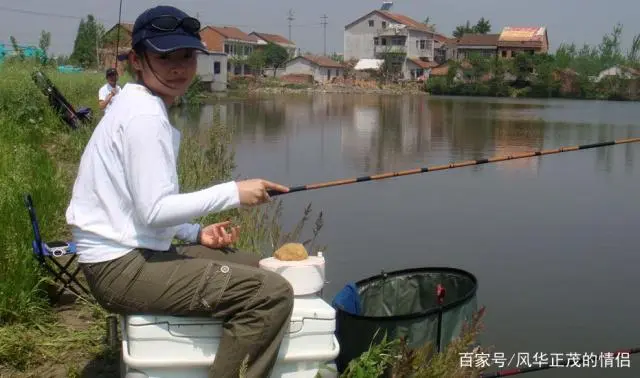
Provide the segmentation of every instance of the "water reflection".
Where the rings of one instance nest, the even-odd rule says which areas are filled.
[[[371,173],[507,154],[628,137],[638,134],[638,127],[629,123],[638,112],[638,106],[614,104],[609,110],[597,102],[597,123],[586,123],[582,113],[593,105],[587,102],[565,101],[431,97],[332,94],[327,95],[279,96],[241,100],[225,100],[204,106],[197,113],[179,114],[176,118],[178,124],[188,124],[203,131],[212,126],[215,117],[235,129],[236,142],[251,145],[272,146],[284,152],[285,170],[290,170],[291,149],[296,148],[320,150],[319,163],[324,164],[328,153],[339,153],[342,164],[365,173]],[[541,165],[539,157],[498,164],[497,170],[538,172]],[[612,148],[599,148],[594,155],[596,169],[611,172],[616,164],[615,153]],[[633,146],[615,147],[624,150],[623,167],[630,169],[633,163]]]

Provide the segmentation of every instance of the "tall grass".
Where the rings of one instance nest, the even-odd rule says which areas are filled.
[[[231,219],[235,224],[240,226],[240,240],[235,244],[237,248],[264,256],[269,255],[284,243],[291,242],[302,242],[312,255],[319,250],[325,250],[326,246],[317,244],[317,237],[323,225],[323,213],[319,212],[309,235],[305,237],[305,227],[309,222],[312,211],[310,203],[304,210],[301,218],[291,231],[284,232],[280,223],[283,203],[279,200],[259,207],[236,209],[221,213],[211,214],[196,220],[204,225]],[[219,112],[215,111],[212,123],[202,135],[194,130],[185,127],[181,128],[182,136],[182,141],[179,159],[179,178],[181,190],[186,191],[198,190],[214,184],[232,180],[240,180],[240,176],[233,174],[235,168],[233,144],[233,129],[229,126],[220,121]]]
[[[2,248],[0,255],[0,324],[16,322],[29,322],[47,315],[46,297],[41,285],[42,277],[31,251],[32,230],[22,196],[25,192],[32,194],[43,237],[50,240],[67,237],[64,214],[70,189],[71,170],[67,169],[77,161],[90,131],[71,132],[69,127],[53,112],[44,95],[32,80],[30,76],[34,69],[41,68],[74,105],[80,104],[97,109],[97,89],[103,82],[100,74],[59,74],[51,69],[40,67],[28,61],[9,61],[0,66],[0,162],[0,226],[0,244]]]

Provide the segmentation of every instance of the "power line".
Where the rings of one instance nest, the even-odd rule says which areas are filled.
[[[0,6],[0,10],[10,12],[30,15],[50,17],[79,20],[86,19],[86,16],[82,16],[35,11],[23,9]],[[203,22],[203,24],[220,25],[227,26],[251,28],[261,28],[266,26],[266,24],[260,25],[238,24],[227,24],[215,22],[207,23],[209,22]],[[288,27],[297,27],[314,28],[322,26],[321,23],[310,23],[294,24],[290,23]],[[116,24],[118,21],[114,18],[109,18],[95,17],[94,15],[94,19],[103,22]],[[290,21],[292,21],[294,20],[292,11],[290,11]],[[130,20],[120,20],[124,23],[134,23]],[[276,26],[276,24],[269,24],[268,26]]]
[[[321,18],[323,19],[322,23],[324,31],[323,30],[324,38],[324,44],[323,55],[327,56],[326,55],[326,34],[327,16],[325,13]]]

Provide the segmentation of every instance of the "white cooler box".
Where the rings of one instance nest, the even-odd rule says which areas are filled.
[[[145,315],[131,315],[121,318],[122,332],[122,346],[121,377],[126,378],[206,378],[208,369],[213,362],[222,332],[221,322],[208,318],[157,316]],[[334,361],[339,352],[339,344],[334,335],[335,327],[335,310],[318,296],[313,295],[306,297],[296,297],[289,330],[282,343],[278,360],[270,377],[294,378],[337,377]]]

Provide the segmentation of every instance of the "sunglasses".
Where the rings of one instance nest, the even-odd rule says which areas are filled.
[[[160,16],[153,19],[146,24],[145,23],[145,27],[150,27],[156,30],[165,32],[170,31],[174,31],[180,27],[188,33],[195,34],[199,32],[201,25],[199,21],[195,18],[187,17],[180,19],[174,16],[167,15],[165,16]]]

